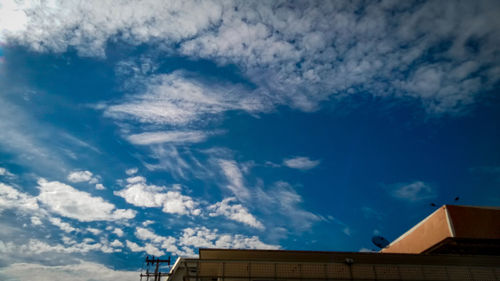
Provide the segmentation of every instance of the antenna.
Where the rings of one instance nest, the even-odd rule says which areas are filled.
[[[390,243],[387,239],[381,236],[373,236],[372,239],[372,243],[376,246],[381,249],[386,248]]]
[[[165,262],[170,269],[171,262],[171,258],[169,255],[168,259],[164,259],[156,258],[153,256],[146,255],[145,261],[146,265],[146,272],[144,273],[141,272],[140,276],[140,280],[143,281],[143,277],[145,277],[145,281],[161,281],[161,277],[166,277],[170,275],[170,273],[161,272],[160,269],[160,264]],[[154,267],[154,272],[151,272],[150,269],[153,269]],[[150,277],[154,277],[154,279],[150,279]]]
[[[432,202],[429,204],[431,207],[437,207],[438,205],[436,203]],[[458,197],[457,195],[454,199],[454,202],[458,202],[460,199],[459,195]],[[439,204],[442,205],[444,204]]]

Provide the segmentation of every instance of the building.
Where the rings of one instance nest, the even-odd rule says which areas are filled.
[[[444,205],[393,242],[386,248],[376,253],[262,250],[199,249],[199,258],[178,258],[167,276],[168,281],[190,281],[285,280],[467,280],[496,281],[500,280],[500,208],[492,208],[455,206]]]
[[[447,205],[444,205],[391,243],[389,246],[381,250],[382,253],[446,254],[498,255],[500,255],[500,208]]]

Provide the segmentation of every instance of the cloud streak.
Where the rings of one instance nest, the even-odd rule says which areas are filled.
[[[437,196],[436,190],[428,183],[420,181],[417,181],[409,183],[398,183],[386,186],[387,189],[392,197],[399,199],[408,201],[413,202],[430,199],[436,198]]]
[[[314,168],[320,164],[320,160],[312,160],[307,157],[295,157],[293,158],[285,159],[283,162],[284,165],[290,168],[302,170],[309,170],[313,168]]]
[[[192,143],[196,143],[204,141],[207,137],[206,133],[202,131],[164,131],[160,132],[148,132],[137,134],[127,136],[127,140],[133,144],[138,145],[146,145],[168,143],[179,144]]]

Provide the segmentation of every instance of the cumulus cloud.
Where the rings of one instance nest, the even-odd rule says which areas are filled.
[[[221,233],[216,229],[209,229],[205,227],[184,228],[178,238],[170,236],[161,236],[146,228],[140,227],[136,227],[135,236],[140,240],[144,242],[144,247],[137,243],[127,240],[126,244],[129,249],[134,252],[145,252],[149,254],[159,256],[164,255],[166,251],[175,255],[188,257],[195,256],[195,250],[200,247],[211,248],[227,248],[250,249],[279,249],[280,245],[267,244],[263,242],[256,236],[246,236],[239,234],[229,234]]]
[[[100,229],[89,227],[87,227],[86,230],[87,231],[97,236],[98,235],[102,232]]]
[[[117,235],[118,237],[122,237],[124,234],[123,230],[119,229],[120,228],[115,228],[113,231],[113,233]]]
[[[314,168],[320,164],[320,160],[312,160],[307,157],[296,157],[292,158],[286,159],[283,162],[284,165],[290,168],[302,170],[308,170]]]
[[[110,246],[117,248],[125,247],[124,246],[124,244],[118,240],[115,239],[115,240],[110,243]]]
[[[248,225],[255,228],[263,230],[265,226],[251,214],[243,205],[239,204],[233,204],[238,200],[233,197],[229,197],[208,207],[209,216],[224,216],[232,220],[240,222]]]
[[[435,198],[437,195],[436,191],[433,186],[428,183],[420,181],[417,181],[409,183],[398,183],[386,186],[386,187],[392,197],[393,196],[395,198],[412,202]]]
[[[30,218],[32,225],[42,225],[42,222],[40,218],[36,216],[33,216]]]
[[[19,191],[15,188],[9,185],[3,184],[5,183],[0,183],[0,211],[7,209],[13,209],[13,208],[29,212],[39,211],[40,207],[36,198],[28,194]]]
[[[84,281],[98,280],[107,281],[121,280],[126,281],[132,281],[137,279],[137,271],[122,271],[109,268],[101,264],[82,261],[78,262],[80,263],[65,265],[46,265],[31,263],[15,263],[7,266],[0,269],[0,275],[5,276],[7,280],[29,280],[36,276],[36,279],[40,281],[63,281],[67,280]]]
[[[96,242],[92,239],[88,238],[83,239],[80,243],[69,238],[63,238],[64,244],[60,244],[54,243],[50,244],[46,242],[36,239],[30,239],[24,244],[15,244],[9,241],[5,247],[10,252],[3,252],[13,254],[17,252],[21,252],[23,253],[28,252],[34,256],[44,254],[52,254],[56,253],[63,254],[86,253],[93,251],[109,253],[120,251],[119,249],[114,249],[109,246],[109,242],[104,240],[100,242]]]
[[[177,239],[170,236],[166,237],[158,235],[151,231],[145,228],[137,227],[135,232],[135,236],[139,239],[144,241],[148,241],[158,246],[162,249],[166,250],[168,252],[174,253],[178,255],[183,255],[184,253],[176,247]]]
[[[125,209],[116,209],[115,205],[111,204],[100,197],[95,197],[86,192],[80,191],[68,185],[55,181],[50,182],[41,178],[38,182],[38,188],[41,193],[36,198],[53,212],[66,217],[75,219],[86,222],[104,220],[108,221],[112,220],[129,219],[134,218],[136,214],[135,210]]]
[[[240,200],[244,201],[250,198],[250,194],[249,190],[245,187],[244,182],[243,176],[241,170],[238,165],[235,161],[231,160],[220,159],[218,162],[219,166],[220,167],[228,182],[227,188]]]
[[[263,242],[256,236],[249,237],[238,234],[233,235],[231,234],[219,234],[217,229],[211,230],[205,227],[197,227],[193,228],[185,228],[182,235],[179,239],[179,244],[182,245],[198,248],[202,247],[211,248],[223,248],[246,249],[279,249],[280,245],[267,244]]]
[[[68,180],[73,183],[87,182],[90,184],[95,184],[95,188],[98,190],[104,190],[105,188],[103,184],[99,183],[100,179],[100,175],[94,175],[92,172],[88,171],[72,171],[67,177]]]
[[[70,182],[76,183],[83,182],[87,182],[93,179],[93,173],[89,171],[74,171],[69,174],[67,178]]]
[[[145,178],[139,176],[127,178],[127,184],[124,189],[114,192],[114,194],[123,198],[129,203],[136,206],[145,207],[162,207],[162,211],[166,213],[185,215],[198,215],[202,212],[197,206],[199,205],[191,197],[181,194],[177,189],[169,190],[165,186],[147,185]]]
[[[162,251],[153,245],[149,243],[146,243],[145,246],[141,246],[134,242],[127,240],[126,241],[126,246],[133,252],[145,252],[150,255],[158,256],[162,256],[166,254],[164,253],[166,252]]]
[[[60,218],[52,217],[48,219],[52,224],[56,226],[65,232],[69,233],[71,232],[75,232],[78,230],[72,226],[68,223],[67,222],[63,222]]]

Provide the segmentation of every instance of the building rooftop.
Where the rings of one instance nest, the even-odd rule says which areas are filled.
[[[481,207],[449,205],[444,205],[402,235],[391,243],[385,248],[380,251],[383,253],[413,253],[415,254],[424,253],[489,254],[500,255],[500,208],[496,207]]]

